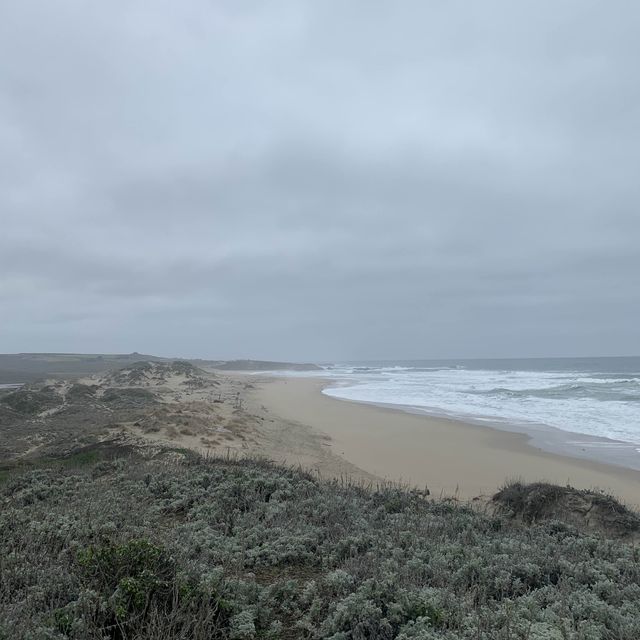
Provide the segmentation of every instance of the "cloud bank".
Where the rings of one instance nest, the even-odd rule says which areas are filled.
[[[314,360],[569,355],[630,355],[640,353],[640,84],[637,80],[639,7],[634,2],[410,2],[399,5],[377,2],[115,2],[99,4],[76,1],[10,0],[0,10],[0,351],[150,352],[166,355]]]

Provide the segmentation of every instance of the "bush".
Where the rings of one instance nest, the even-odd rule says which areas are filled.
[[[0,637],[20,638],[141,640],[290,638],[364,640],[546,639],[581,640],[601,639],[636,640],[640,637],[640,559],[633,546],[605,537],[600,533],[557,521],[521,524],[507,516],[486,516],[471,509],[429,500],[390,487],[374,491],[327,482],[261,461],[203,460],[191,458],[183,465],[131,460],[18,473],[0,488]],[[515,493],[509,504],[526,504]]]
[[[0,402],[4,404],[16,412],[25,415],[34,415],[55,407],[61,405],[61,399],[57,394],[44,388],[40,389],[26,387],[4,395],[0,398]]]

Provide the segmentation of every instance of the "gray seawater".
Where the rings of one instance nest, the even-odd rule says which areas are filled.
[[[499,360],[428,360],[336,363],[325,366],[324,375],[337,381],[324,390],[327,395],[349,400],[399,406],[406,409],[457,418],[527,433],[545,448],[640,468],[640,357],[612,357],[604,358],[503,359]],[[553,435],[550,430],[558,430],[566,436]]]

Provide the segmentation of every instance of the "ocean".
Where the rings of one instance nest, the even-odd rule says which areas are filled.
[[[428,360],[384,362],[351,362],[325,365],[321,376],[336,380],[323,393],[336,398],[394,406],[407,410],[454,418],[527,434],[542,448],[640,468],[640,357],[506,359],[498,360]]]

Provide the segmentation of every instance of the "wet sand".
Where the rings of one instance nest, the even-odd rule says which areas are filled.
[[[518,478],[528,481],[544,481],[581,488],[597,488],[612,493],[631,505],[640,506],[640,472],[597,462],[577,459],[543,451],[530,444],[528,436],[450,419],[409,413],[396,409],[335,399],[320,393],[326,381],[315,378],[255,378],[256,389],[251,393],[253,401],[281,419],[308,427],[329,437],[329,444],[333,452],[364,471],[378,477],[429,489],[432,495],[455,495],[463,499],[492,494],[506,479]]]

